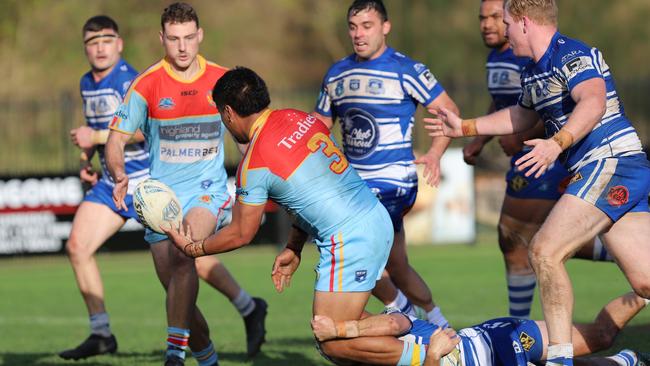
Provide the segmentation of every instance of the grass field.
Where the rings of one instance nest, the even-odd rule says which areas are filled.
[[[75,345],[87,336],[88,330],[86,311],[73,279],[72,271],[65,256],[0,259],[0,326],[3,336],[0,345],[0,365],[161,365],[166,333],[163,291],[156,278],[148,251],[117,254],[107,253],[98,256],[105,284],[106,300],[113,328],[119,343],[119,352],[113,356],[103,356],[77,362],[66,362],[58,358],[57,352]],[[316,253],[313,246],[306,247],[302,264],[289,290],[282,294],[275,293],[268,274],[277,248],[270,246],[260,246],[222,255],[222,259],[244,288],[254,295],[265,297],[269,304],[267,341],[261,354],[252,361],[245,361],[244,322],[225,298],[203,284],[200,289],[199,304],[210,324],[213,339],[219,352],[221,365],[327,365],[314,348],[309,325]],[[502,262],[495,241],[494,231],[487,231],[481,235],[477,246],[457,246],[413,247],[409,249],[411,262],[429,284],[437,301],[454,327],[459,328],[477,323],[490,318],[507,315],[507,305]],[[590,321],[608,300],[630,290],[616,265],[575,260],[569,266],[576,293],[575,321]],[[644,309],[619,337],[613,350],[628,347],[650,351],[650,310]],[[536,299],[532,317],[541,318],[541,312]],[[378,311],[382,308],[376,300],[371,300],[370,311]],[[191,359],[187,365],[197,364]]]

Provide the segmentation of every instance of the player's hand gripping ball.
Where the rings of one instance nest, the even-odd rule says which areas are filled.
[[[148,179],[138,184],[133,194],[133,200],[134,208],[142,224],[154,231],[163,234],[165,233],[160,229],[161,224],[168,228],[170,224],[177,228],[180,227],[183,218],[181,205],[173,190],[163,183],[157,180],[152,179]]]

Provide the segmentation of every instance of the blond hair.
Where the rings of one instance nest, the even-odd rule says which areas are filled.
[[[558,9],[555,0],[505,0],[504,7],[511,15],[515,20],[519,20],[525,16],[531,19],[536,23],[543,25],[557,25],[558,19]]]

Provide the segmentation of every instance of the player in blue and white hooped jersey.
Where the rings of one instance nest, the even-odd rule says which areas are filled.
[[[396,309],[389,309],[378,315],[367,314],[359,321],[336,321],[324,316],[316,316],[311,324],[318,341],[347,338],[356,338],[355,347],[342,359],[331,360],[339,364],[350,364],[354,362],[391,365],[480,366],[526,366],[539,363],[546,359],[548,334],[546,322],[509,317],[491,319],[476,325],[461,329],[457,332],[450,328],[443,330],[434,325],[403,313]],[[625,325],[647,306],[647,301],[634,293],[630,292],[611,301],[604,306],[593,322],[572,325],[571,330],[576,339],[576,356],[585,356],[611,347],[617,335]],[[648,361],[648,354],[628,350],[624,350],[613,356],[581,358],[581,365],[614,365],[635,366]],[[393,339],[383,339],[381,345],[374,340],[381,336],[393,336]]]
[[[498,226],[499,234],[499,245],[505,261],[510,316],[529,318],[536,282],[536,277],[528,259],[528,245],[555,203],[560,197],[568,181],[569,173],[561,163],[556,163],[539,178],[525,176],[525,171],[518,171],[514,163],[531,149],[524,146],[524,141],[545,135],[543,124],[540,120],[533,128],[518,134],[500,136],[498,141],[506,155],[511,156],[511,167],[506,176],[507,188],[502,207]],[[505,25],[503,21],[503,0],[482,0],[480,7],[480,28],[484,44],[491,49],[486,64],[488,90],[493,99],[488,114],[517,104],[521,91],[521,80],[520,75],[525,65],[531,60],[527,57],[519,57],[515,55],[505,36]],[[598,261],[611,260],[601,242],[598,238],[582,248],[574,257]],[[465,162],[473,165],[485,144],[493,138],[492,136],[477,136],[463,148]]]
[[[104,153],[104,146],[108,133],[108,125],[119,105],[131,81],[138,73],[121,58],[122,40],[119,36],[117,24],[108,16],[96,16],[88,19],[82,30],[85,54],[92,69],[81,78],[80,88],[87,125],[71,130],[71,138],[73,143],[82,149],[80,177],[83,182],[92,186],[87,192],[75,215],[66,249],[75,274],[76,281],[87,308],[90,320],[91,335],[77,347],[59,353],[61,357],[67,359],[79,359],[103,353],[112,353],[116,351],[117,344],[110,327],[108,314],[105,307],[102,281],[98,267],[93,255],[99,247],[122,227],[129,218],[137,219],[132,203],[132,196],[128,197],[129,211],[119,211],[112,201],[112,191],[114,184],[106,168]],[[135,185],[148,177],[148,155],[142,142],[136,142],[128,145],[125,158],[127,162],[126,170]],[[88,161],[96,151],[99,155],[99,160],[102,166],[102,174],[100,178]]]
[[[539,282],[542,306],[549,331],[549,365],[572,365],[572,338],[570,328],[572,315],[573,293],[564,263],[588,239],[601,233],[608,251],[622,270],[635,291],[644,298],[650,298],[650,241],[650,215],[647,198],[650,190],[650,166],[635,130],[626,116],[616,90],[611,72],[600,51],[557,32],[557,6],[553,0],[544,0],[534,4],[519,0],[507,0],[505,7],[506,32],[515,55],[532,57],[522,74],[522,93],[518,105],[476,119],[462,120],[452,112],[442,110],[437,119],[425,119],[432,134],[454,137],[473,135],[499,135],[522,131],[532,126],[540,117],[544,122],[547,139],[536,139],[525,142],[534,149],[515,163],[529,175],[540,176],[556,160],[562,161],[572,175],[569,185],[532,241],[529,256]]]
[[[439,161],[449,142],[448,138],[434,139],[430,149],[424,156],[415,160],[412,144],[412,132],[414,125],[414,115],[418,104],[432,108],[446,107],[457,111],[456,106],[426,66],[398,52],[386,44],[386,37],[392,28],[385,8],[381,0],[356,0],[348,10],[348,27],[354,53],[332,65],[325,75],[314,115],[332,127],[336,119],[340,121],[344,151],[351,164],[388,210],[395,230],[393,249],[386,269],[390,276],[385,276],[377,285],[374,294],[387,305],[408,306],[408,301],[424,309],[431,321],[444,325],[447,321],[433,301],[430,290],[414,269],[408,263],[402,217],[410,210],[416,199],[418,181],[415,164],[425,164],[424,174],[429,184],[437,185],[439,180]],[[397,291],[390,278],[401,291]]]

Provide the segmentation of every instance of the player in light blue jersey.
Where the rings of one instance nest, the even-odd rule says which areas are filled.
[[[348,358],[336,361],[345,365],[364,363],[411,366],[415,365],[434,366],[526,366],[539,363],[546,359],[547,350],[546,343],[548,336],[545,322],[528,320],[510,317],[492,319],[456,332],[451,328],[443,330],[434,325],[404,314],[396,309],[390,309],[379,315],[365,314],[363,320],[338,322],[324,316],[318,316],[311,322],[315,335],[321,341],[345,338],[356,338],[357,342]],[[572,331],[576,339],[576,355],[583,356],[610,348],[621,329],[637,314],[647,306],[647,301],[631,292],[609,302],[599,313],[593,322],[573,325]],[[646,353],[624,350],[613,356],[584,358],[575,361],[581,365],[600,366],[645,366],[649,359]],[[380,346],[357,337],[369,337],[387,335],[396,337]],[[409,352],[401,352],[400,343],[409,344]]]
[[[457,107],[426,66],[398,52],[387,45],[386,38],[391,29],[386,10],[381,0],[356,0],[350,7],[347,14],[348,32],[355,52],[332,65],[325,76],[314,114],[331,128],[336,120],[340,121],[344,150],[347,158],[389,212],[393,223],[395,240],[386,269],[390,277],[379,282],[373,293],[388,306],[409,307],[408,299],[414,304],[424,309],[429,320],[439,325],[448,323],[434,302],[429,288],[408,262],[403,223],[403,217],[412,207],[416,199],[418,179],[415,164],[425,164],[424,175],[430,185],[437,185],[440,178],[439,169],[440,159],[450,141],[445,138],[434,138],[428,153],[417,159],[413,156],[412,133],[414,125],[414,115],[418,104],[431,108],[445,107],[457,111]],[[397,291],[393,283],[402,291]]]
[[[193,232],[202,237],[211,234],[229,220],[232,202],[226,187],[227,175],[224,166],[223,140],[225,133],[221,119],[211,96],[212,87],[226,69],[208,61],[198,54],[203,35],[195,9],[185,3],[175,3],[164,9],[161,19],[160,39],[165,51],[165,58],[150,67],[135,79],[111,124],[111,132],[107,145],[107,158],[109,170],[117,183],[113,191],[113,198],[120,207],[125,208],[124,199],[129,178],[125,173],[122,150],[130,136],[139,129],[144,133],[149,148],[151,163],[151,177],[164,183],[176,192],[183,209],[183,224],[192,227]],[[149,242],[157,274],[167,293],[167,340],[166,365],[172,366],[184,364],[187,347],[191,349],[200,366],[218,365],[217,355],[209,336],[207,323],[195,304],[198,293],[198,276],[228,297],[244,318],[247,336],[247,351],[249,358],[258,353],[265,338],[266,302],[260,298],[253,298],[239,286],[222,263],[214,255],[194,261],[175,249],[167,237],[147,228],[144,239]]]
[[[525,142],[533,149],[516,162],[519,168],[527,171],[526,176],[540,176],[557,160],[563,163],[572,175],[569,185],[533,239],[529,251],[529,256],[539,282],[542,306],[549,333],[549,353],[547,365],[572,365],[573,354],[571,328],[573,293],[564,262],[590,238],[600,234],[610,254],[622,270],[635,291],[644,298],[650,298],[650,244],[650,215],[647,198],[650,190],[650,166],[634,128],[626,117],[614,85],[612,74],[600,51],[559,33],[557,29],[557,7],[554,0],[506,0],[505,8],[506,33],[515,55],[533,58],[522,72],[522,92],[518,105],[476,119],[462,120],[453,112],[442,110],[436,119],[425,119],[432,134],[454,137],[477,135],[500,135],[523,131],[533,126],[539,117],[543,120],[547,139],[535,139]]]
[[[525,172],[516,170],[515,162],[529,151],[523,142],[544,135],[543,123],[539,121],[533,128],[518,134],[500,136],[499,143],[506,155],[511,156],[511,167],[506,176],[507,187],[498,224],[499,244],[505,261],[510,316],[525,318],[529,318],[536,282],[536,277],[528,259],[528,245],[568,183],[569,173],[563,165],[557,162],[539,178],[525,176]],[[516,56],[505,37],[505,25],[503,21],[503,0],[482,0],[480,7],[480,28],[484,44],[491,49],[486,63],[488,91],[493,99],[488,114],[517,104],[521,90],[521,72],[530,59]],[[577,258],[601,261],[611,259],[597,236],[595,242],[591,241],[576,254]],[[485,144],[492,139],[492,136],[477,136],[463,148],[465,162],[473,165]]]
[[[103,286],[99,270],[94,255],[98,248],[122,227],[129,218],[137,218],[132,203],[132,197],[129,193],[126,199],[128,211],[120,211],[112,201],[112,191],[114,184],[106,168],[104,150],[108,134],[108,125],[119,105],[131,81],[138,73],[120,57],[123,44],[118,32],[118,26],[114,20],[104,15],[99,15],[88,19],[82,30],[85,54],[92,69],[81,78],[80,88],[84,112],[87,125],[71,130],[71,136],[73,143],[82,149],[80,176],[81,180],[92,187],[86,194],[74,217],[71,231],[66,247],[78,287],[86,305],[90,320],[91,335],[76,348],[64,351],[59,354],[64,359],[80,359],[104,353],[114,353],[117,348],[117,342],[110,328],[109,317],[105,307]],[[125,170],[134,185],[148,177],[148,154],[142,142],[143,137],[140,133],[125,149]],[[102,166],[101,177],[93,171],[89,161],[96,151],[99,155],[99,160]]]

